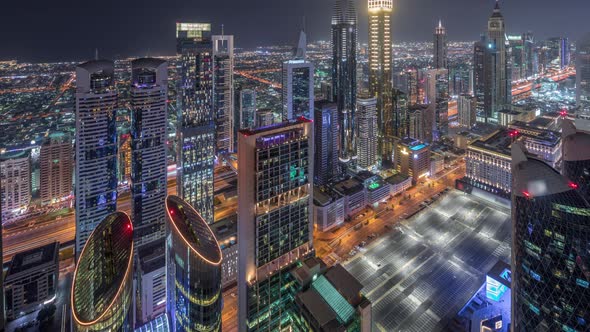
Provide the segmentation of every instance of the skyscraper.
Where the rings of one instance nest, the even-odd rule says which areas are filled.
[[[214,97],[213,95],[214,107],[214,115],[217,139],[217,153],[226,153],[234,151],[233,127],[234,93],[233,71],[234,65],[234,56],[233,35],[212,35],[213,49],[213,58],[214,64],[213,75]]]
[[[572,185],[590,202],[590,133],[581,131],[577,131],[572,121],[568,119],[563,119],[562,126],[562,173],[566,178],[570,180]]]
[[[283,62],[282,71],[282,117],[283,121],[297,118],[303,116],[309,119],[313,119],[314,107],[314,65],[310,61],[306,60],[306,52],[307,44],[305,31],[301,31],[297,48],[293,59]]]
[[[434,68],[439,69],[444,69],[448,68],[447,49],[447,42],[446,29],[442,26],[442,22],[439,20],[438,26],[435,28],[434,37],[434,53],[433,60]]]
[[[448,112],[449,90],[448,69],[438,69],[433,73],[433,77],[430,78],[435,80],[434,84],[435,88],[434,99],[428,101],[435,104],[433,138],[435,141],[439,141],[448,134]]]
[[[463,94],[459,96],[457,101],[458,117],[460,125],[467,128],[470,128],[474,126],[476,122],[476,98],[468,94]]]
[[[132,61],[131,94],[131,148],[132,152],[131,191],[132,198],[131,211],[135,232],[135,245],[139,247],[152,241],[163,238],[165,234],[164,221],[165,217],[164,202],[167,192],[166,132],[167,122],[167,61],[151,58],[142,58]]]
[[[492,118],[497,120],[497,113],[498,111],[511,106],[511,78],[509,66],[509,48],[506,47],[506,41],[505,24],[504,19],[500,11],[499,3],[497,0],[492,14],[488,21],[486,59],[486,66],[489,66],[489,70],[486,69],[484,92],[484,110],[486,113],[486,118]]]
[[[213,222],[213,193],[214,186],[213,175],[216,144],[213,111],[213,63],[211,33],[210,23],[177,23],[176,35],[177,39],[177,51],[180,56],[180,75],[178,91],[178,95],[177,164],[177,183],[179,196],[192,205],[209,224]]]
[[[357,64],[356,57],[357,37],[358,33],[357,26],[357,15],[355,6],[353,0],[337,0],[334,5],[332,20],[332,45],[333,49],[332,66],[332,80],[333,100],[337,102],[338,107],[339,147],[339,157],[342,162],[349,162],[356,154],[355,130],[356,84],[356,76]]]
[[[72,179],[74,163],[73,158],[74,158],[72,142],[70,136],[61,132],[56,132],[49,135],[42,144],[40,151],[40,185],[41,199],[44,204],[56,202],[68,197],[72,192]]]
[[[239,129],[252,128],[258,125],[254,121],[256,121],[256,98],[257,94],[255,90],[249,89],[240,89],[239,92],[238,102],[239,108]]]
[[[312,241],[313,163],[313,130],[311,120],[300,118],[264,128],[240,131],[238,138],[238,162],[240,169],[238,176],[238,239],[239,250],[238,269],[238,327],[240,331],[259,330],[277,331],[291,327],[295,313],[294,288],[293,276],[286,271],[299,260],[311,254],[313,250]]]
[[[315,104],[314,126],[315,132],[315,152],[314,156],[315,160],[314,181],[317,185],[325,185],[339,173],[338,156],[338,134],[339,112],[336,104],[325,101],[317,101]]]
[[[369,89],[370,97],[377,97],[378,151],[378,157],[381,158],[384,153],[384,149],[383,145],[385,114],[392,111],[391,99],[392,81],[391,69],[393,58],[392,51],[391,28],[391,14],[393,10],[393,0],[368,0],[369,22]]]
[[[358,151],[358,165],[360,168],[367,169],[376,165],[377,161],[377,146],[378,142],[377,133],[377,98],[369,98],[367,99],[357,99],[357,106],[358,138],[358,143],[357,147]]]
[[[588,269],[590,242],[590,231],[588,227],[588,216],[590,216],[590,204],[573,187],[566,179],[544,162],[527,157],[519,144],[512,144],[512,151],[512,283],[512,323],[514,331],[580,331],[587,330],[590,317],[590,273]]]
[[[486,81],[486,68],[490,66],[486,66],[486,52],[487,48],[485,36],[481,36],[480,40],[474,43],[473,54],[473,93],[476,99],[476,107],[477,115],[483,117],[485,116],[484,105]]]
[[[167,305],[173,331],[183,332],[196,331],[221,331],[221,318],[222,302],[221,285],[222,273],[221,269],[222,253],[216,238],[207,223],[189,203],[176,196],[169,196],[166,200],[166,207],[168,218],[166,246],[167,272]]]
[[[17,151],[13,152],[7,152],[0,155],[0,183],[1,205],[1,217],[2,223],[10,221],[18,215],[19,210],[23,210],[27,208],[31,200],[31,169],[30,152],[26,151]]]
[[[576,69],[576,104],[584,110],[590,110],[590,33],[587,33],[578,41],[576,51],[577,52],[575,65]]]
[[[91,233],[99,223],[116,210],[117,196],[117,147],[116,116],[118,96],[114,80],[114,62],[105,60],[97,60],[84,63],[76,67],[76,145],[75,154],[76,158],[75,177],[76,243],[76,257],[78,257]]]
[[[116,212],[108,215],[99,223],[89,237],[79,256],[72,282],[71,301],[73,328],[74,332],[115,331],[133,331],[133,322],[132,295],[133,291],[133,255],[134,251],[133,234],[133,227],[130,219],[125,213]]]

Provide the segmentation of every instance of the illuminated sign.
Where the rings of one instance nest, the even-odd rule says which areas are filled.
[[[500,282],[494,279],[489,276],[486,276],[486,297],[494,301],[498,302],[500,298],[501,298],[508,288]]]

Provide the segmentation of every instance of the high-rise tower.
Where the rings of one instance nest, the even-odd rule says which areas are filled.
[[[487,38],[486,61],[485,66],[489,66],[488,74],[485,80],[484,95],[484,110],[486,114],[486,118],[492,118],[497,119],[497,113],[498,111],[511,106],[511,76],[509,66],[509,49],[506,44],[505,22],[501,13],[498,0],[497,0],[492,14],[488,21]]]
[[[339,173],[338,156],[338,125],[339,115],[336,104],[325,101],[317,101],[315,104],[315,118],[314,122],[315,136],[315,152],[314,156],[315,160],[314,182],[318,185],[325,185]]]
[[[590,110],[590,33],[587,34],[577,42],[575,68],[576,66],[576,104],[584,110]]]
[[[114,62],[105,60],[97,60],[80,64],[76,69],[76,142],[75,157],[76,161],[75,174],[76,257],[78,257],[91,233],[100,222],[116,210],[117,196],[117,149],[116,114],[118,95],[114,80]]]
[[[293,317],[296,313],[294,295],[295,279],[288,271],[297,261],[310,255],[313,251],[312,240],[313,218],[312,214],[313,194],[313,130],[311,121],[304,118],[301,118],[263,128],[240,131],[238,138],[238,162],[240,170],[238,177],[238,239],[239,252],[238,267],[238,331],[276,331],[289,328],[294,322]]]
[[[133,278],[134,230],[130,219],[125,213],[116,212],[106,216],[96,227],[89,237],[79,257],[73,277],[71,293],[72,324],[74,332],[115,331],[125,332],[133,330],[133,310],[132,306]]]
[[[571,120],[567,119],[563,119],[562,126],[562,172],[564,176],[570,180],[572,185],[590,202],[590,132],[578,131]]]
[[[56,132],[49,135],[42,144],[40,154],[40,189],[42,202],[46,204],[59,201],[71,195],[72,189],[72,177],[74,164],[73,159],[74,157],[71,137],[67,134],[60,132]]]
[[[519,144],[512,144],[512,288],[512,318],[513,331],[587,331],[590,317],[590,271],[588,267],[590,260],[590,229],[588,225],[590,213],[590,205],[574,187],[571,183],[543,161],[527,157]]]
[[[168,219],[167,226],[166,252],[167,268],[167,305],[173,331],[183,332],[198,331],[209,331],[214,332],[221,331],[221,321],[222,299],[221,287],[222,271],[222,253],[216,238],[206,222],[193,207],[179,197],[170,195],[166,200],[166,206]]]
[[[358,29],[357,28],[357,15],[355,6],[353,0],[337,0],[334,5],[331,27],[332,33],[332,45],[333,49],[332,66],[332,98],[336,101],[338,106],[339,128],[339,157],[342,162],[346,163],[356,156],[355,121],[356,93],[357,88],[356,83],[356,73],[357,69],[356,54]]]
[[[435,28],[434,37],[434,53],[433,60],[434,68],[439,69],[444,69],[448,68],[447,61],[447,42],[446,29],[442,26],[442,22],[439,20],[438,26]]]
[[[213,223],[213,193],[214,186],[213,175],[216,144],[213,111],[213,62],[211,34],[211,26],[207,23],[177,23],[176,35],[177,41],[177,51],[180,56],[180,75],[178,91],[177,167],[178,165],[177,178],[178,194],[195,208],[208,223]]]
[[[377,160],[377,108],[376,110],[377,102],[376,98],[370,98],[366,99],[357,99],[358,127],[358,157],[359,155],[358,165],[360,168],[367,169],[372,167],[376,164]]]
[[[167,61],[152,58],[143,58],[132,61],[131,94],[131,149],[132,153],[131,188],[132,198],[131,202],[132,220],[135,230],[135,243],[138,247],[155,240],[163,238],[165,234],[164,220],[165,218],[164,201],[167,194],[166,131],[167,123]]]
[[[392,91],[392,78],[391,69],[393,58],[392,51],[391,28],[391,16],[393,9],[393,0],[368,0],[369,22],[369,57],[369,96],[377,98],[377,121],[378,127],[377,136],[379,141],[378,148],[378,156],[380,160],[384,152],[384,146],[383,142],[385,117],[387,112],[392,112],[391,89]]]
[[[213,98],[214,102],[214,116],[216,129],[217,153],[226,153],[234,151],[233,124],[234,119],[233,115],[234,105],[234,83],[233,79],[234,57],[233,35],[215,35],[212,37],[213,47],[213,59],[214,63],[213,76],[214,94]]]
[[[284,121],[298,118],[302,116],[313,120],[314,106],[314,65],[310,61],[306,60],[306,52],[307,44],[305,31],[301,30],[298,45],[293,59],[283,62],[282,71],[282,120]]]

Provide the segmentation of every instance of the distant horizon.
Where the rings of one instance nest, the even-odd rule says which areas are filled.
[[[236,35],[236,47],[252,48],[262,44],[269,45],[294,45],[304,16],[309,40],[327,40],[330,34],[332,7],[335,0],[310,0],[288,1],[264,0],[220,0],[212,2],[191,2],[172,0],[165,2],[153,0],[132,0],[122,1],[108,0],[86,3],[58,0],[49,3],[42,0],[34,0],[27,2],[9,2],[3,6],[4,17],[0,21],[0,29],[5,32],[0,37],[0,59],[21,59],[25,62],[39,63],[54,62],[72,59],[92,58],[97,47],[106,58],[120,57],[124,54],[173,54],[175,47],[175,23],[180,21],[210,22],[214,33],[220,32],[222,23],[226,34]],[[392,18],[392,41],[430,40],[440,18],[451,40],[477,40],[486,29],[487,21],[492,12],[495,0],[395,0]],[[590,10],[590,0],[570,0],[566,2],[557,2],[549,0],[522,0],[514,1],[502,0],[500,4],[502,14],[505,18],[507,33],[516,34],[532,31],[536,40],[557,36],[565,36],[574,42],[590,29],[587,23],[587,14]],[[367,41],[368,21],[367,0],[356,0],[359,42]]]

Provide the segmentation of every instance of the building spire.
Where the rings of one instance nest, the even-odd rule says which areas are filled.
[[[494,11],[498,11],[498,12],[500,11],[499,0],[496,0],[495,4]]]
[[[301,60],[305,60],[306,56],[306,44],[307,46],[306,35],[306,34],[304,30],[303,28],[300,32],[299,39],[296,51],[295,58],[296,59]]]
[[[439,17],[439,21],[438,26],[440,28],[442,28],[442,21]]]
[[[99,60],[99,57],[98,48],[95,48],[95,60]]]

